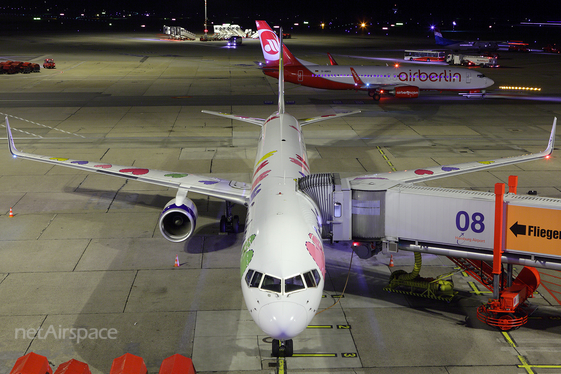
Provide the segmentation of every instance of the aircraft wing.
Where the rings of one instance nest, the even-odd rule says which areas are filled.
[[[253,124],[260,126],[263,126],[265,119],[249,117],[235,115],[221,112],[218,112],[206,110],[202,110],[201,112],[209,114],[223,117],[227,118],[241,121]]]
[[[542,152],[524,155],[477,162],[471,162],[452,165],[448,165],[425,168],[403,171],[382,173],[351,178],[347,178],[353,189],[372,189],[367,186],[380,185],[394,185],[400,183],[412,183],[423,182],[435,179],[494,168],[508,165],[531,161],[548,157],[552,153],[555,140],[557,117],[553,123],[547,148]]]
[[[334,114],[321,116],[298,120],[301,127],[302,126],[307,125],[313,123],[319,122],[325,120],[332,119],[332,118],[345,116],[359,113],[361,112],[360,110],[356,110],[354,111],[345,112]]]
[[[226,200],[235,203],[245,205],[249,200],[250,191],[251,187],[244,183],[226,180],[218,178],[178,172],[173,172],[135,167],[122,166],[96,161],[95,162],[56,157],[45,156],[28,153],[20,151],[15,147],[10,125],[6,116],[6,124],[9,149],[13,156],[19,158],[47,163],[60,166],[69,167],[95,173],[119,177],[162,186],[180,189],[185,189],[189,191]]]

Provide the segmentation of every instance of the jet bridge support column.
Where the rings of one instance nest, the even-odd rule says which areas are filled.
[[[501,260],[504,244],[504,234],[503,230],[504,224],[504,199],[505,187],[504,183],[497,183],[495,186],[495,216],[494,239],[493,271],[493,299],[499,299],[500,293],[500,278],[502,273],[501,264]]]
[[[508,179],[508,193],[516,195],[517,193],[518,176],[512,175],[510,175]],[[508,262],[507,267],[507,282],[506,286],[507,288],[512,286],[513,282],[513,264]]]

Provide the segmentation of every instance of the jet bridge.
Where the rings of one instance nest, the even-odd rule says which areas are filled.
[[[333,241],[352,241],[361,243],[360,250],[355,251],[360,257],[367,258],[381,251],[396,252],[400,249],[456,257],[490,261],[493,257],[495,206],[495,193],[486,192],[428,187],[406,184],[378,183],[353,185],[346,179],[341,179],[338,174],[315,174],[299,179],[299,188],[317,203],[322,215],[322,236]],[[561,270],[561,199],[516,195],[508,192],[504,197],[505,225],[505,248],[501,258],[503,263]]]

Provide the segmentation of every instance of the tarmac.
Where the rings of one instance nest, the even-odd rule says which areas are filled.
[[[160,211],[176,194],[171,189],[11,158],[3,135],[0,156],[0,374],[9,373],[17,358],[31,351],[48,357],[54,368],[72,358],[88,363],[93,374],[109,372],[113,359],[127,352],[143,357],[150,373],[157,373],[162,360],[178,352],[192,358],[198,373],[275,373],[269,338],[255,324],[246,310],[240,289],[239,262],[242,234],[219,235],[219,219],[226,205],[221,201],[190,193],[200,213],[195,236],[182,245],[165,241],[156,226]],[[0,58],[41,63],[45,57],[54,58],[58,68],[37,73],[0,76],[0,113],[9,117],[18,149],[39,154],[215,176],[250,182],[259,127],[202,114],[202,108],[264,118],[276,110],[277,81],[264,76],[253,62],[263,59],[258,41],[246,40],[239,48],[226,48],[225,42],[167,41],[159,34],[146,31],[135,33],[65,33],[42,35],[0,36]],[[491,296],[471,278],[456,271],[449,259],[425,254],[421,276],[431,277],[450,272],[459,295],[450,303],[384,292],[392,270],[412,271],[413,253],[401,251],[393,256],[395,267],[389,268],[389,256],[382,254],[366,260],[351,258],[350,243],[326,243],[327,277],[322,309],[305,332],[293,340],[296,357],[287,358],[287,372],[364,374],[379,373],[561,373],[561,306],[542,287],[530,302],[537,308],[525,326],[504,333],[476,319],[476,309]],[[423,92],[418,99],[384,98],[377,104],[363,92],[321,90],[286,84],[287,111],[299,119],[356,108],[363,113],[307,126],[304,130],[312,172],[336,172],[346,176],[512,156],[545,149],[554,116],[561,117],[561,54],[500,52],[501,68],[479,70],[496,81],[484,99],[466,98],[453,93]],[[296,33],[285,43],[298,58],[326,65],[328,51],[342,64],[383,64],[402,59],[403,49],[433,47],[428,39],[384,36],[353,36]],[[425,185],[493,191],[495,183],[507,183],[509,175],[518,175],[521,195],[533,189],[540,196],[561,198],[561,159],[556,148],[551,159],[432,181]],[[501,90],[498,86],[541,87],[539,92]],[[237,205],[234,210],[243,223],[246,209]],[[72,329],[88,336],[71,337]],[[176,254],[182,266],[174,268]]]

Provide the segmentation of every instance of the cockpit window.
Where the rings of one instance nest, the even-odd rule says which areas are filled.
[[[478,78],[484,78],[485,76],[485,75],[480,73],[480,74],[477,75]]]
[[[314,277],[311,271],[310,271],[303,274],[306,285],[308,288],[312,287],[316,287],[317,285],[315,281]]]
[[[254,273],[254,270],[251,269],[250,268],[246,274],[245,280],[248,286],[250,285],[250,282]]]
[[[320,285],[319,284],[321,280],[321,277],[319,273],[316,269],[313,269],[312,272],[314,276],[315,282],[316,280],[316,285]]]
[[[317,287],[320,282],[321,277],[318,271],[314,269],[305,273],[296,275],[289,278],[282,279],[256,271],[252,269],[249,269],[246,274],[245,279],[246,284],[251,288],[259,288],[263,290],[279,293],[289,293],[308,288]],[[284,291],[283,288],[283,282],[284,284]]]
[[[255,288],[259,287],[263,274],[259,272],[251,270],[249,270],[246,276],[246,282],[250,288],[251,287]]]
[[[303,280],[301,276],[297,274],[297,276],[290,278],[285,279],[285,293],[293,292],[305,288]]]
[[[265,275],[261,288],[267,290],[280,293],[281,291],[281,281],[279,278],[273,277],[269,275]]]

